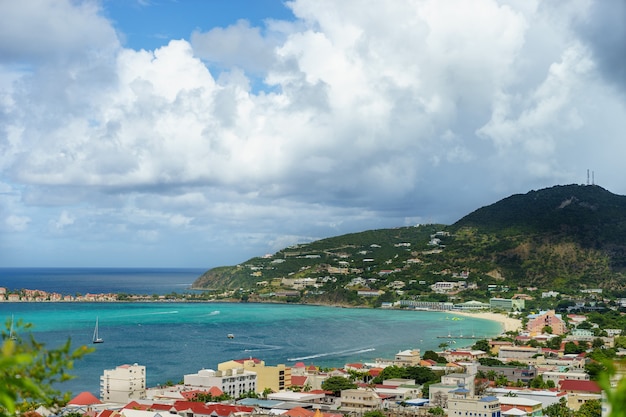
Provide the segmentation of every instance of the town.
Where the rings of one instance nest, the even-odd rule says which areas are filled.
[[[239,358],[217,364],[216,369],[201,369],[195,374],[182,375],[179,383],[170,383],[155,387],[146,387],[147,368],[139,364],[121,364],[114,369],[105,370],[100,378],[100,397],[85,392],[75,396],[61,411],[37,410],[41,416],[66,415],[156,417],[171,413],[186,417],[283,415],[292,417],[393,416],[473,415],[486,417],[509,416],[587,416],[605,414],[610,407],[602,391],[612,388],[598,384],[600,373],[604,372],[603,361],[609,359],[616,362],[626,354],[626,340],[620,329],[604,328],[593,322],[593,314],[558,314],[553,309],[520,317],[517,310],[522,304],[513,300],[508,303],[510,311],[500,316],[520,327],[506,331],[496,338],[472,340],[473,344],[465,348],[454,348],[450,341],[444,341],[437,352],[409,348],[388,359],[379,358],[369,363],[347,363],[341,368],[329,369],[299,362],[291,366],[280,364],[270,365],[257,357]],[[611,380],[616,384],[626,370],[618,368]],[[499,311],[507,307],[499,300]],[[571,414],[557,414],[566,410]]]

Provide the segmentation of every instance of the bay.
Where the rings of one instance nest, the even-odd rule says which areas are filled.
[[[269,365],[283,364],[292,365],[300,361],[322,367],[343,367],[346,363],[372,361],[378,358],[392,358],[398,351],[407,349],[438,350],[438,345],[446,340],[438,336],[463,334],[489,337],[501,333],[500,323],[465,316],[453,321],[454,313],[373,309],[281,304],[229,303],[181,303],[159,302],[129,303],[5,303],[0,303],[0,316],[8,323],[11,317],[33,324],[32,332],[36,339],[51,347],[58,347],[70,337],[73,346],[87,345],[95,347],[95,351],[76,363],[72,373],[77,377],[57,387],[76,394],[86,390],[99,397],[99,379],[105,369],[112,369],[119,365],[136,363],[146,366],[147,386],[181,381],[184,375],[203,369],[215,369],[220,362],[251,357],[259,358]],[[103,344],[90,345],[97,317]],[[457,339],[455,347],[472,344],[473,340]],[[144,294],[155,293],[147,284]],[[132,281],[136,271],[125,278]],[[23,288],[39,289],[24,284]],[[75,281],[80,287],[86,283]],[[118,275],[115,281],[124,281]],[[82,279],[92,281],[93,276]]]

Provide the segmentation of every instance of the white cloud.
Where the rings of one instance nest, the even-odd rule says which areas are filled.
[[[409,219],[450,223],[475,208],[512,193],[562,183],[579,182],[587,166],[608,159],[605,187],[624,194],[623,169],[615,156],[625,152],[620,123],[626,115],[622,99],[606,81],[587,38],[576,38],[576,24],[596,3],[583,1],[558,9],[540,2],[483,0],[442,2],[433,0],[380,2],[299,0],[288,3],[298,21],[270,23],[261,29],[242,20],[224,28],[190,31],[190,40],[173,40],[155,51],[122,49],[114,29],[102,15],[98,2],[37,1],[38,7],[17,8],[6,2],[0,4],[0,77],[0,181],[17,185],[11,189],[20,196],[2,204],[16,230],[71,229],[79,241],[135,240],[165,247],[187,240],[204,242],[215,251],[269,251],[282,243],[351,231],[404,224]],[[590,148],[591,136],[608,145]],[[45,30],[36,33],[29,28],[39,21]],[[3,25],[8,16],[22,24]]]
[[[11,231],[22,231],[26,230],[31,221],[29,217],[24,216],[20,216],[11,214],[5,219],[5,223]]]

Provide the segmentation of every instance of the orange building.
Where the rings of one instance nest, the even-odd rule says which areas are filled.
[[[549,326],[552,330],[552,334],[557,335],[561,335],[567,333],[565,322],[561,319],[561,315],[556,314],[554,310],[549,310],[547,311],[543,311],[537,314],[532,314],[528,316],[529,320],[525,329],[532,335],[542,334],[545,326]]]

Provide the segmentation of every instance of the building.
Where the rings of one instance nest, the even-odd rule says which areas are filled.
[[[146,367],[136,364],[131,365],[122,365],[110,370],[105,370],[100,379],[100,397],[103,402],[127,403],[131,400],[145,398],[146,394]]]
[[[528,315],[528,321],[526,329],[531,335],[535,335],[543,333],[543,329],[548,325],[551,329],[551,333],[555,335],[561,335],[566,333],[567,331],[565,323],[562,319],[560,314],[556,314],[554,310],[550,310],[546,311],[543,311],[537,314]]]
[[[446,407],[448,417],[472,416],[475,417],[500,417],[500,404],[497,398],[492,396],[476,397],[464,386],[460,385],[455,389],[449,392]]]
[[[249,371],[242,368],[236,369],[228,369],[223,371],[219,370],[217,371],[204,369],[195,374],[190,374],[184,375],[184,384],[188,386],[199,387],[217,387],[230,396],[236,398],[250,392],[256,392],[256,381],[257,373]]]
[[[340,399],[341,405],[341,410],[345,411],[364,412],[366,411],[380,409],[382,404],[382,401],[378,394],[374,391],[369,389],[349,389],[345,390],[342,390]]]
[[[567,403],[568,407],[574,411],[578,411],[581,405],[588,401],[593,400],[601,401],[601,395],[602,391],[597,382],[588,380],[561,380],[558,386],[560,390],[568,394]]]
[[[520,382],[527,384],[534,378],[537,376],[537,371],[535,367],[531,366],[526,367],[522,368],[514,366],[489,366],[479,365],[477,369],[485,374],[487,374],[491,371],[495,372],[496,375],[506,377],[507,380],[515,383]]]
[[[498,358],[503,361],[508,360],[512,360],[529,359],[536,355],[541,355],[541,349],[532,347],[520,346],[501,346],[498,351]]]
[[[512,409],[518,410],[523,413],[516,413],[514,415],[521,415],[537,417],[543,416],[543,407],[540,401],[522,397],[506,396],[498,396],[497,399],[498,399],[503,412],[508,412]],[[508,414],[513,415],[514,413],[508,413]]]
[[[421,359],[420,354],[420,349],[414,349],[412,350],[406,350],[396,353],[394,360],[394,364],[398,366],[418,366]]]
[[[235,369],[242,369],[256,373],[256,393],[262,394],[267,388],[274,392],[281,391],[291,387],[292,383],[291,368],[281,364],[274,366],[267,366],[264,361],[256,358],[251,358],[247,359],[234,360],[218,364],[218,371],[225,371]]]
[[[525,307],[525,299],[513,299],[495,298],[491,298],[489,303],[491,310],[500,310],[509,312],[514,311],[522,311]]]

